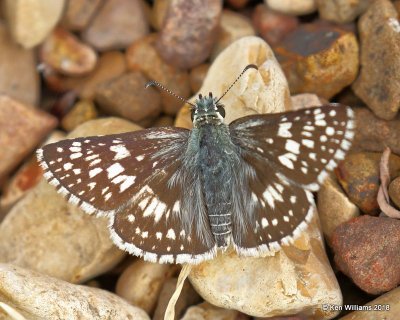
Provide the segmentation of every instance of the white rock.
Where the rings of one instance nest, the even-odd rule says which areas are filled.
[[[226,110],[226,115],[225,122],[228,123],[240,117],[251,114],[260,113],[275,113],[291,110],[291,101],[287,81],[274,55],[272,50],[265,41],[258,37],[250,36],[237,40],[220,53],[211,66],[201,88],[197,94],[189,100],[192,101],[197,97],[199,93],[206,95],[211,91],[215,97],[220,97],[248,64],[254,64],[258,66],[259,70],[251,69],[247,71],[221,101]],[[176,120],[176,126],[189,128],[192,126],[189,108],[186,106],[181,109]]]
[[[321,19],[326,20],[332,21],[338,23],[348,23],[354,20],[367,9],[372,0],[317,0],[318,9]]]
[[[316,11],[317,7],[316,0],[264,0],[267,5],[272,9],[286,14],[293,15],[303,15],[311,13]]]
[[[116,295],[101,289],[71,284],[67,282],[43,275],[37,272],[7,264],[0,264],[0,301],[9,306],[15,310],[27,319],[31,320],[50,319],[83,319],[88,320],[103,319],[124,320],[128,319],[141,320],[149,320],[148,315],[141,309],[130,304]],[[11,319],[2,317],[2,312],[0,307],[0,319]]]
[[[217,306],[227,309],[234,309],[255,317],[268,317],[290,315],[299,313],[311,317],[318,315],[318,319],[330,319],[337,315],[338,311],[322,310],[323,304],[342,305],[342,299],[341,292],[324,250],[324,244],[318,226],[318,220],[315,214],[309,227],[293,245],[283,246],[281,251],[274,255],[261,258],[239,257],[233,252],[218,255],[215,259],[193,267],[189,278],[196,291],[207,301]]]
[[[234,310],[230,310],[219,308],[208,303],[206,302],[193,306],[189,308],[181,319],[182,320],[235,320],[239,319],[243,320],[247,318],[244,316],[239,316],[239,312]]]

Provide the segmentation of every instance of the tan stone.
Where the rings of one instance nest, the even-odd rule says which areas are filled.
[[[198,92],[190,101],[197,97],[198,93],[207,94],[211,91],[216,98],[221,95],[232,83],[242,71],[247,64],[254,64],[258,66],[259,70],[249,69],[240,79],[221,101],[226,110],[225,122],[228,123],[240,117],[251,114],[262,113],[274,113],[287,111],[291,109],[291,103],[287,81],[271,49],[264,40],[257,37],[250,36],[238,40],[232,44],[222,52],[212,64],[203,83],[202,87]],[[181,110],[176,119],[175,124],[177,126],[191,128],[192,124],[190,118],[190,113],[189,109],[186,105]]]
[[[245,316],[241,316],[239,312],[234,310],[228,310],[216,307],[206,302],[200,304],[189,308],[181,319],[182,320],[238,320],[238,319],[242,320],[246,320],[248,318]]]
[[[210,59],[213,60],[227,47],[232,43],[237,40],[244,37],[249,36],[255,36],[255,31],[250,20],[245,16],[236,12],[229,10],[223,10],[221,16],[221,20],[220,20],[218,36],[216,41],[211,52]]]
[[[299,94],[291,96],[292,105],[292,109],[295,110],[299,110],[316,106],[324,105],[323,104],[327,102],[323,99],[314,94],[306,93],[302,93],[304,94]]]
[[[116,293],[123,298],[132,304],[144,309],[148,314],[152,315],[156,306],[159,294],[165,281],[172,276],[176,270],[175,265],[152,263],[141,260],[137,260],[128,267],[124,271],[119,278],[116,287]]]
[[[282,246],[282,250],[273,255],[259,258],[239,257],[232,251],[219,255],[214,259],[193,267],[189,278],[196,291],[207,301],[217,306],[228,309],[235,309],[251,316],[266,317],[290,315],[300,313],[314,319],[331,319],[340,312],[336,311],[323,310],[321,306],[325,304],[342,305],[342,297],[340,289],[325,253],[323,239],[318,227],[318,218],[315,214],[307,230],[290,246]]]
[[[337,182],[335,178],[329,177],[325,181],[318,193],[318,202],[317,204],[322,230],[329,244],[330,243],[332,234],[336,227],[345,222],[355,217],[359,216],[360,213],[358,207],[350,201]]]
[[[160,30],[163,24],[169,6],[171,2],[171,0],[155,0],[153,4],[153,5],[150,18],[150,23],[152,27],[156,30]]]
[[[68,1],[66,6],[64,15],[62,21],[62,25],[69,30],[76,31],[80,31],[84,29],[88,24],[93,17],[96,12],[104,2],[104,0],[74,0],[72,1]]]
[[[98,114],[96,108],[94,104],[91,100],[79,100],[72,108],[63,118],[61,122],[61,126],[67,131],[71,131],[81,124],[90,120],[97,118]]]
[[[400,52],[400,24],[398,18],[398,13],[392,2],[388,0],[379,0],[373,2],[359,20],[358,25],[361,46],[360,53],[361,68],[357,80],[353,83],[352,87],[357,96],[361,98],[374,113],[380,118],[387,120],[391,120],[395,118],[400,108],[400,80],[398,76],[400,69],[400,57],[398,53]]]
[[[131,305],[114,294],[100,289],[84,286],[76,285],[26,269],[8,264],[0,264],[0,301],[10,307],[29,320],[58,319],[82,319],[89,320],[102,319],[125,320],[129,319],[134,320],[148,320],[150,319],[144,311],[137,307]],[[4,310],[0,307],[0,319],[9,320],[10,317],[5,316]],[[10,319],[19,319],[13,317]]]
[[[0,92],[29,105],[36,106],[38,105],[40,97],[40,82],[36,67],[37,63],[35,53],[32,49],[24,49],[17,45],[9,35],[7,30],[5,24],[0,22]]]
[[[57,191],[44,180],[12,209],[0,225],[0,261],[14,264],[44,273],[73,283],[82,282],[113,268],[124,257],[124,253],[115,247],[109,237],[108,224],[108,218],[98,218],[85,214],[77,207],[68,203]],[[125,120],[114,118],[88,121],[69,134],[67,138],[104,134],[118,133],[140,129],[141,128]]]
[[[339,23],[348,23],[355,20],[356,18],[366,10],[372,1],[373,0],[316,0],[318,7],[319,14],[322,19]]]
[[[210,66],[208,63],[204,63],[191,69],[190,74],[190,85],[192,92],[196,92],[200,90],[201,87],[206,76]]]
[[[303,15],[311,13],[316,11],[317,7],[316,0],[264,0],[267,5],[272,9],[286,14],[293,15]]]
[[[16,42],[26,48],[31,48],[41,43],[51,31],[60,19],[65,5],[65,0],[4,0],[5,9],[5,13],[11,33]]]

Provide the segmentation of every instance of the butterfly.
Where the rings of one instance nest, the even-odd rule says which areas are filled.
[[[256,257],[268,252],[280,250],[281,246],[291,244],[307,226],[314,212],[313,191],[317,191],[330,170],[334,169],[350,147],[354,132],[354,114],[350,107],[337,104],[332,104],[291,112],[272,114],[256,114],[237,119],[228,125],[224,123],[225,110],[220,101],[246,70],[258,68],[253,65],[248,65],[222,96],[218,100],[210,93],[206,96],[199,95],[195,103],[190,103],[193,126],[192,130],[176,127],[151,128],[138,131],[111,135],[76,138],[49,144],[38,150],[37,155],[44,172],[44,176],[69,202],[78,206],[86,213],[109,217],[111,238],[118,247],[151,262],[168,263],[197,263],[214,258],[218,250],[223,250],[232,245],[239,255]]]

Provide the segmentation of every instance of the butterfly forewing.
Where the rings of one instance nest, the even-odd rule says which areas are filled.
[[[57,187],[59,192],[63,193],[70,202],[81,207],[85,212],[111,216],[110,230],[113,238],[119,247],[152,262],[190,262],[195,263],[212,258],[216,250],[208,224],[200,223],[193,227],[200,217],[204,219],[205,211],[191,208],[192,201],[204,209],[203,200],[201,196],[198,177],[188,173],[186,168],[182,163],[182,156],[186,151],[189,130],[177,128],[158,128],[135,132],[113,135],[72,139],[47,145],[38,151],[39,159],[45,171],[45,176],[49,182]],[[188,197],[184,197],[185,188],[189,188]]]
[[[343,159],[346,151],[350,148],[351,141],[353,137],[353,111],[348,107],[334,104],[280,114],[254,115],[241,118],[231,123],[230,128],[232,139],[243,151],[261,157],[267,161],[275,172],[279,173],[280,177],[312,191],[317,191],[320,184],[327,175],[327,171],[332,170],[337,166],[337,162]]]

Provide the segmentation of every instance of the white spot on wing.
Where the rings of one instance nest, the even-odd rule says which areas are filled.
[[[113,159],[114,160],[118,160],[123,159],[130,156],[131,155],[130,153],[123,144],[117,144],[119,145],[114,145],[110,147],[110,150],[116,153]]]
[[[108,176],[109,179],[111,179],[115,177],[121,173],[125,170],[124,167],[122,167],[120,163],[114,163],[114,164],[107,168]]]
[[[284,122],[279,124],[278,134],[277,135],[284,138],[288,138],[292,137],[292,135],[289,130],[292,126],[292,123],[288,122]]]
[[[166,237],[170,239],[175,240],[176,237],[175,233],[173,229],[169,229],[167,233]]]
[[[95,168],[89,171],[89,177],[92,178],[94,177],[103,171],[103,169],[99,168]]]

